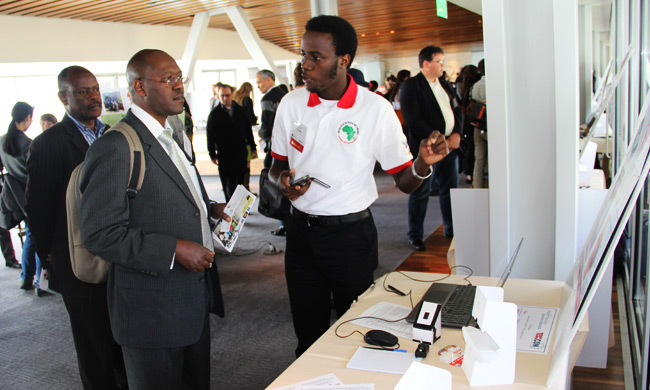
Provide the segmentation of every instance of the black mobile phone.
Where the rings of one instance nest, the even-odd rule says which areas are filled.
[[[290,186],[299,186],[301,187],[306,185],[310,179],[311,179],[309,175],[306,175],[297,179],[292,179],[290,182]]]

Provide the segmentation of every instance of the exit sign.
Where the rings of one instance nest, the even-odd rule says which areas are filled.
[[[448,18],[447,7],[447,0],[436,0],[436,2],[437,16],[443,18],[447,19]]]

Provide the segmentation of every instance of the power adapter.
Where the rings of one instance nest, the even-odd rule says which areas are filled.
[[[268,256],[272,255],[276,255],[281,253],[283,252],[282,250],[278,250],[272,243],[269,243],[267,248],[263,251],[263,255],[268,255]]]

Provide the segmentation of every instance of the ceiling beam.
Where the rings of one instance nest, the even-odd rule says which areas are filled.
[[[262,45],[262,41],[246,14],[243,10],[241,6],[232,6],[226,8],[226,12],[236,30],[250,54],[255,64],[261,69],[265,68],[273,71],[279,84],[286,83],[285,77],[281,77],[271,57]]]
[[[185,69],[183,69],[183,73],[187,79],[187,84],[192,80],[199,50],[208,27],[210,17],[208,12],[203,12],[201,13],[195,14],[192,25],[184,51],[182,59],[182,63]]]

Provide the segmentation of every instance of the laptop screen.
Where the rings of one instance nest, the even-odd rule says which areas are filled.
[[[497,287],[503,287],[508,278],[510,274],[515,261],[523,241],[523,236],[520,240],[518,245],[510,260],[501,276],[501,277],[497,285]]]

